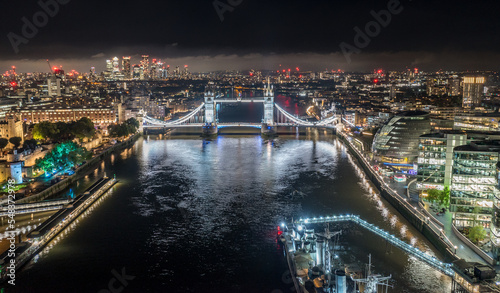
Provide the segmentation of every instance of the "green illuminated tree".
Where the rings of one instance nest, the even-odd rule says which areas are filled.
[[[431,189],[427,190],[428,197],[426,198],[428,202],[433,203],[439,201],[440,193],[442,193],[438,190],[434,189]]]
[[[46,121],[44,121],[40,123],[35,125],[33,129],[33,138],[37,140],[41,140],[52,139],[56,136],[59,131],[58,130],[56,124]]]
[[[438,197],[438,201],[441,206],[443,206],[448,207],[450,202],[450,190],[448,186],[446,186],[443,191],[440,192]]]
[[[50,173],[54,171],[70,169],[77,165],[78,165],[91,158],[92,154],[84,148],[75,143],[70,141],[56,145],[50,152],[46,154],[44,158],[38,159],[36,161],[35,168]]]
[[[469,230],[467,237],[474,243],[477,244],[481,241],[485,239],[486,235],[486,232],[483,226],[482,225],[478,225],[473,227]]]

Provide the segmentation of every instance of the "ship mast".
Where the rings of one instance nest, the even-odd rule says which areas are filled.
[[[387,293],[388,289],[388,287],[393,287],[387,282],[391,279],[392,275],[388,277],[384,277],[380,275],[373,275],[371,272],[371,254],[369,254],[369,262],[368,264],[366,278],[362,279],[355,279],[351,277],[353,281],[357,284],[359,281],[359,283],[363,283],[365,284],[365,288],[364,293],[377,293],[378,291],[378,287],[379,285],[383,287],[385,287],[385,292]]]

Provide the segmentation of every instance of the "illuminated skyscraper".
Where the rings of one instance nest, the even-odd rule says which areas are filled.
[[[118,57],[114,57],[112,63],[113,68],[112,73],[113,71],[113,75],[115,75],[119,73],[120,73],[119,64],[119,59]]]
[[[127,79],[131,78],[131,57],[122,57],[122,68],[123,74],[125,79]]]
[[[158,78],[158,73],[157,60],[155,59],[153,59],[151,66],[150,74],[150,78],[154,80]]]
[[[111,75],[113,71],[113,64],[112,60],[106,60],[106,71],[108,75]]]
[[[467,77],[464,77],[463,86],[463,107],[466,108],[472,108],[472,107],[480,104],[483,96],[485,80],[485,77],[475,76],[471,76]]]
[[[143,74],[141,79],[148,79],[149,77],[149,55],[144,55],[142,56],[141,65]]]
[[[158,67],[158,73],[159,71],[158,76],[161,80],[162,79],[166,78],[165,73],[166,75],[166,69],[162,61],[161,60],[157,63]]]
[[[133,74],[132,78],[135,79],[141,79],[142,74],[142,70],[141,66],[137,65],[133,65]]]
[[[46,82],[47,84],[47,95],[50,97],[57,97],[61,96],[61,79],[55,76],[50,76],[52,77],[47,78]]]
[[[448,79],[448,95],[453,96],[459,96],[460,94],[460,79],[458,78],[452,78]]]

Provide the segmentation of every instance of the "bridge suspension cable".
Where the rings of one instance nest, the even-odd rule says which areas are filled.
[[[275,104],[275,105],[279,112],[285,116],[285,117],[293,122],[302,126],[327,126],[328,124],[332,124],[337,118],[335,115],[319,121],[315,122],[306,121],[296,117],[287,112],[281,107],[276,103]]]
[[[146,116],[144,117],[144,121],[156,125],[166,125],[164,126],[178,125],[183,123],[187,121],[193,117],[203,109],[205,105],[203,102],[201,105],[192,112],[180,119],[173,121],[164,121],[153,118]]]
[[[275,106],[278,110],[281,113],[287,118],[293,122],[303,126],[313,126],[316,124],[311,122],[297,118],[287,112],[276,103],[275,102]]]

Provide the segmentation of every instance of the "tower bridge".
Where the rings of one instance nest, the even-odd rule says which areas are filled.
[[[150,128],[175,128],[200,127],[203,129],[203,133],[209,135],[218,133],[218,129],[229,127],[245,127],[260,128],[262,133],[267,134],[271,134],[276,133],[276,128],[281,126],[294,127],[317,127],[334,129],[340,120],[335,114],[332,116],[322,120],[313,122],[302,119],[289,113],[274,102],[274,88],[269,82],[264,87],[264,93],[263,97],[242,98],[231,99],[223,98],[217,94],[216,90],[213,86],[206,89],[204,96],[204,102],[198,107],[188,114],[178,120],[170,121],[164,121],[152,118],[146,115],[143,118],[143,127],[147,129]],[[219,123],[216,116],[217,103],[263,103],[264,107],[264,113],[262,121],[258,123],[235,122],[229,123]],[[198,121],[200,117],[204,121]]]

